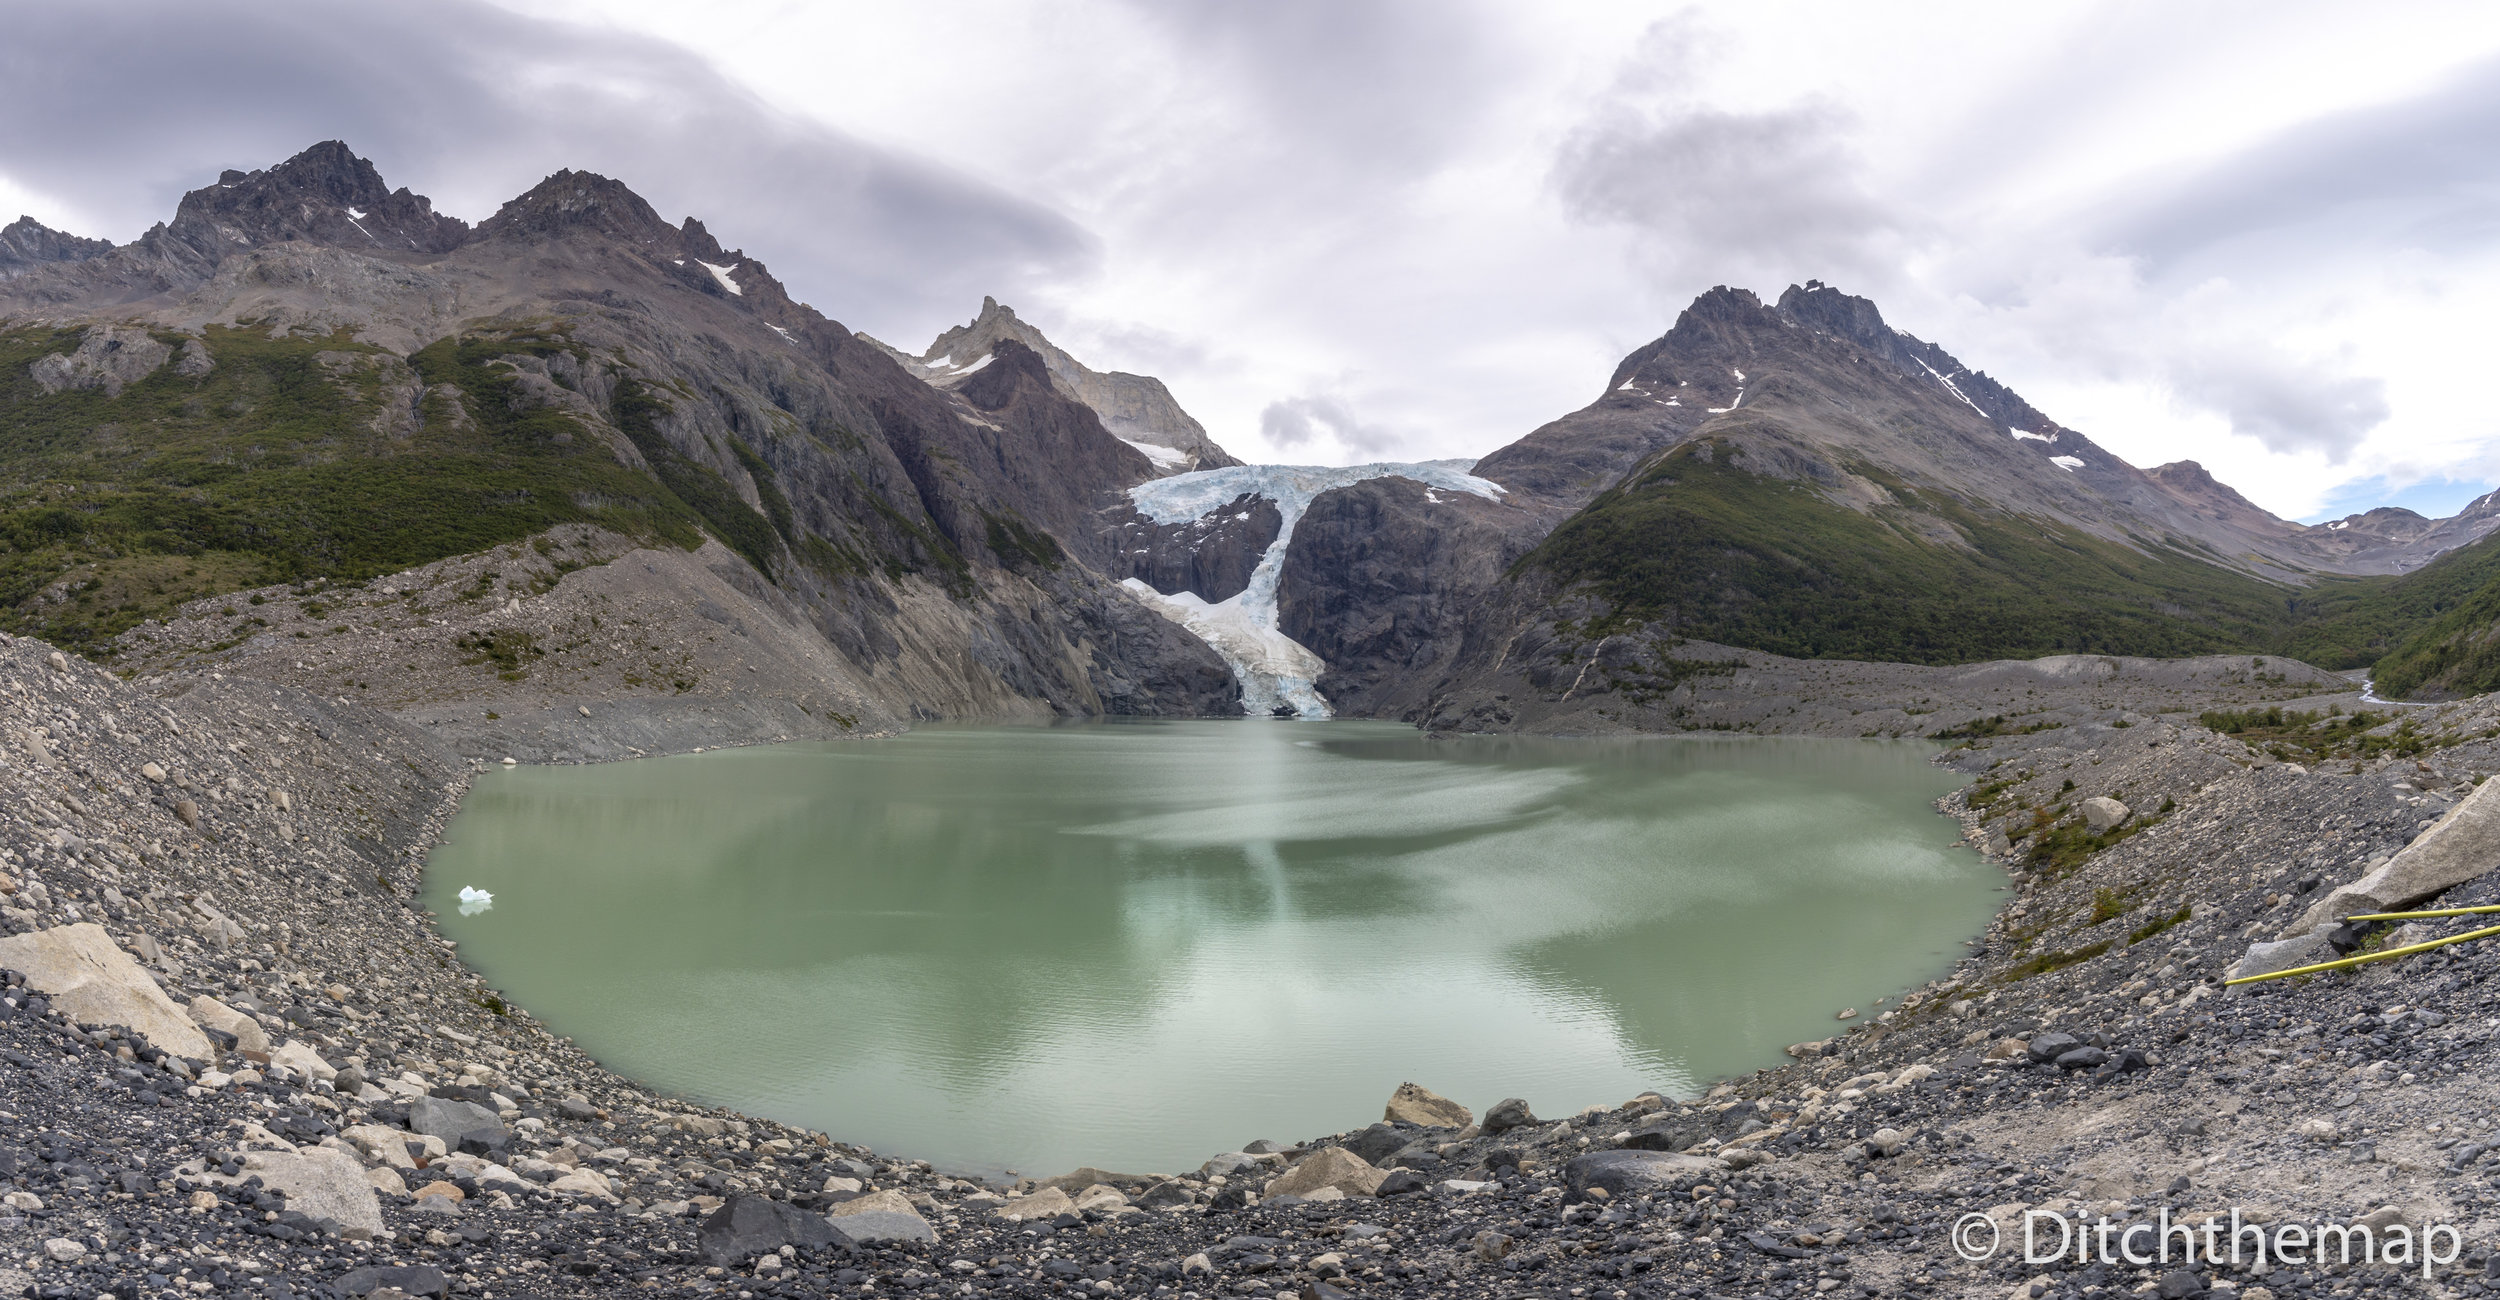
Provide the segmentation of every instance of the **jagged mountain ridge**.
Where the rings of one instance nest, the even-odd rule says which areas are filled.
[[[671,225],[621,182],[561,171],[470,228],[331,143],[263,172],[233,173],[185,197],[174,219],[128,246],[50,244],[63,254],[0,283],[0,324],[24,350],[3,401],[153,401],[179,379],[207,392],[253,360],[250,336],[355,377],[357,414],[385,461],[553,414],[643,485],[621,504],[585,479],[550,478],[527,508],[484,493],[471,522],[488,535],[575,519],[710,530],[773,582],[835,643],[870,668],[915,656],[927,680],[981,676],[985,699],[1040,699],[1065,712],[1203,699],[1205,660],[1141,623],[1107,581],[1128,574],[1215,600],[1242,581],[1243,555],[1276,536],[1270,510],[1237,500],[1218,526],[1151,526],[1126,507],[1123,490],[1162,471],[1051,366],[1056,349],[996,302],[929,351],[983,353],[941,375],[796,303],[768,269],[690,219]],[[2243,639],[2291,581],[2408,562],[2489,527],[2489,509],[2433,524],[2393,511],[2309,529],[2269,517],[2189,463],[2136,471],[1937,347],[1890,329],[1872,304],[1813,283],[1765,304],[1741,290],[1713,291],[1614,372],[1601,399],[1482,460],[1475,471],[1511,490],[1501,501],[1455,500],[1384,478],[1313,501],[1287,558],[1280,611],[1286,630],[1332,663],[1324,689],[1352,711],[1414,715],[1487,630],[1610,614],[1586,564],[1557,564],[1556,528],[1591,524],[1703,472],[1792,494],[1814,520],[1871,522],[1914,554],[1976,564],[2002,543],[2083,547],[2112,574],[2128,620]],[[979,613],[932,640],[891,635],[929,589]],[[1,507],[34,506],[41,474],[19,481]],[[77,561],[103,580],[123,561],[92,548]],[[519,467],[531,473],[589,463],[569,450]],[[1734,578],[1714,601],[1760,597]],[[355,530],[333,520],[325,546]],[[379,562],[361,551],[336,571]]]
[[[0,279],[9,278],[33,267],[52,263],[82,261],[110,251],[113,246],[108,240],[88,239],[53,230],[29,216],[23,216],[0,230]]]
[[[1216,444],[1157,378],[1121,372],[1097,372],[1082,364],[993,297],[984,297],[981,311],[970,323],[944,331],[917,357],[865,335],[861,337],[890,353],[910,371],[940,388],[952,388],[988,364],[998,342],[1012,340],[1042,356],[1053,382],[1063,393],[1093,408],[1112,433],[1137,446],[1166,474],[1218,468],[1242,464]]]
[[[1936,346],[1890,328],[1872,303],[1811,282],[1770,303],[1726,287],[1701,295],[1664,336],[1626,357],[1597,401],[1478,461],[1474,472],[1513,490],[1501,505],[1432,502],[1392,481],[1358,485],[1315,501],[1290,549],[1281,604],[1285,630],[1330,663],[1321,690],[1353,711],[1474,726],[1501,723],[1493,681],[1536,691],[1518,655],[1568,661],[1613,628],[1649,627],[1662,646],[1688,635],[1787,654],[1945,662],[2070,650],[2176,654],[2270,645],[2291,634],[2306,585],[2404,569],[2491,529],[2486,502],[2436,526],[2299,525],[2265,513],[2189,461],[2140,471]]]
[[[184,197],[174,219],[130,244],[0,281],[0,413],[40,435],[0,461],[0,523],[28,542],[13,555],[5,599],[21,622],[94,648],[191,582],[231,587],[276,575],[380,573],[575,521],[684,539],[710,532],[732,548],[866,678],[887,682],[902,716],[1031,709],[1065,713],[1205,711],[1233,691],[1220,661],[1098,573],[1110,550],[1096,516],[1155,466],[1054,387],[1039,356],[1004,344],[980,382],[941,392],[788,292],[761,263],[717,242],[697,219],[671,225],[620,181],[559,171],[472,228],[382,178],[343,144],[327,142],[264,172],[234,172]],[[38,384],[91,352],[129,359],[117,387]],[[58,514],[64,491],[88,503],[84,517]],[[206,515],[165,513],[186,494]],[[160,349],[197,365],[146,364]]]

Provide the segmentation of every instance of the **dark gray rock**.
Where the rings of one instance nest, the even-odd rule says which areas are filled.
[[[1410,1126],[1402,1126],[1386,1121],[1372,1125],[1343,1143],[1345,1149],[1363,1159],[1366,1163],[1378,1166],[1384,1165],[1388,1158],[1414,1141],[1416,1130]]]
[[[1134,1199],[1132,1203],[1146,1209],[1161,1209],[1194,1203],[1195,1197],[1191,1190],[1176,1181],[1167,1180],[1153,1185]]]
[[[2037,1064],[2049,1064],[2065,1054],[2085,1045],[2073,1035],[2059,1032],[2048,1032],[2036,1035],[2030,1041],[2027,1048],[2029,1059]]]
[[[1708,1124],[1697,1118],[1677,1116],[1659,1120],[1636,1130],[1621,1144],[1627,1148],[1639,1150],[1678,1152],[1685,1150],[1708,1134]]]
[[[1433,1184],[1425,1176],[1409,1169],[1392,1169],[1375,1190],[1374,1195],[1381,1198],[1426,1191]]]
[[[2158,1295],[2164,1300],[2183,1300],[2204,1294],[2207,1290],[2203,1279],[2191,1270],[2179,1269],[2163,1274],[2158,1283]]]
[[[2054,1063],[2058,1068],[2069,1071],[2096,1069],[2108,1061],[2108,1054],[2102,1049],[2090,1046],[2083,1046],[2058,1054],[2054,1059]]]
[[[1414,480],[1386,476],[1320,494],[1297,524],[1279,579],[1279,627],[1329,665],[1318,685],[1343,713],[1400,716],[1422,700],[1443,668],[1457,656],[1510,568],[1561,516],[1556,512],[1427,487]]]
[[[1497,1103],[1485,1113],[1481,1125],[1483,1131],[1489,1134],[1540,1124],[1524,1099],[1508,1098]]]
[[[733,1195],[699,1225],[696,1248],[712,1265],[732,1265],[788,1245],[804,1248],[821,1248],[841,1241],[826,1218],[781,1202],[748,1195]]]

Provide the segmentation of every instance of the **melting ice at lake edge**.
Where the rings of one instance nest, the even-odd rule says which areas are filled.
[[[1171,525],[1205,518],[1247,494],[1275,503],[1283,520],[1276,538],[1263,553],[1242,592],[1214,604],[1189,591],[1167,596],[1135,577],[1123,585],[1207,642],[1228,663],[1242,687],[1244,711],[1261,716],[1285,707],[1301,718],[1328,718],[1332,712],[1313,684],[1325,662],[1277,628],[1277,589],[1286,552],[1297,523],[1318,494],[1378,477],[1403,477],[1434,487],[1498,500],[1504,488],[1469,473],[1470,459],[1335,467],[1251,465],[1192,472],[1146,482],[1128,490],[1137,510],[1158,524]]]

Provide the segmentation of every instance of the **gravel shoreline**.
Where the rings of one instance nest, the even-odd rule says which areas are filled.
[[[1705,1098],[1636,1097],[1617,1109],[1539,1120],[1526,1103],[1224,1153],[1168,1178],[1088,1171],[997,1189],[808,1132],[663,1097],[609,1074],[463,968],[414,902],[422,860],[464,793],[472,762],[416,726],[274,682],[196,672],[141,690],[33,640],[0,643],[0,955],[100,928],[127,971],[89,961],[100,983],[138,975],[176,1017],[120,1030],[16,975],[0,1004],[0,1295],[926,1295],[1941,1296],[2480,1294],[2500,1257],[2495,1195],[2488,943],[2227,994],[2218,982],[2250,945],[2292,928],[2315,899],[2393,856],[2500,766],[2500,705],[2477,701],[2406,712],[2412,731],[2300,749],[2212,732],[2177,714],[2098,707],[2087,684],[1945,756],[1976,780],[1944,804],[2009,870],[2011,905],[1948,978],[1866,1009],[1787,1065],[1719,1083]],[[2017,1239],[2027,1210],[2131,1223],[2238,1209],[2274,1224],[2454,1224],[2464,1248],[2445,1266],[2023,1264]],[[1971,1213],[2004,1225],[2016,1248],[1980,1265],[1957,1257],[1948,1234]],[[2492,901],[2500,886],[2480,878],[2449,889],[2442,904]],[[2126,818],[2092,834],[2085,800],[2122,801]]]

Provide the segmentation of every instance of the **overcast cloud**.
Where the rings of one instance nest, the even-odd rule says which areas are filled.
[[[315,6],[187,0],[100,8],[44,6],[13,13],[11,41],[0,52],[0,113],[14,125],[0,151],[0,176],[44,199],[78,232],[125,241],[170,215],[181,193],[212,182],[223,167],[265,168],[322,139],[342,138],[385,175],[473,222],[564,166],[624,179],[671,219],[691,214],[814,295],[831,314],[898,315],[931,298],[977,303],[984,292],[1013,296],[1044,280],[1084,274],[1100,256],[1097,241],[1066,215],[911,154],[881,147],[772,104],[681,47],[646,36],[524,16],[470,0],[404,0]]]
[[[25,8],[0,51],[0,202],[80,233],[130,239],[223,167],[265,167],[322,138],[344,138],[388,176],[472,221],[561,166],[616,175],[670,216],[696,215],[831,316],[913,350],[993,293],[1093,365],[1155,373],[1237,455],[1311,461],[1482,454],[1595,397],[1615,362],[1715,283],[1773,294],[1810,277],[1876,298],[1894,324],[1937,342],[2139,465],[2191,456],[2278,513],[2317,518],[2396,497],[2433,512],[2456,508],[2500,474],[2500,428],[2483,388],[2485,319],[2500,269],[2500,16],[2477,4],[1924,5],[1915,13],[1799,2],[1531,7],[1472,0],[1235,4],[1173,0],[789,5],[773,0],[526,0],[294,5],[136,2],[103,9]]]

